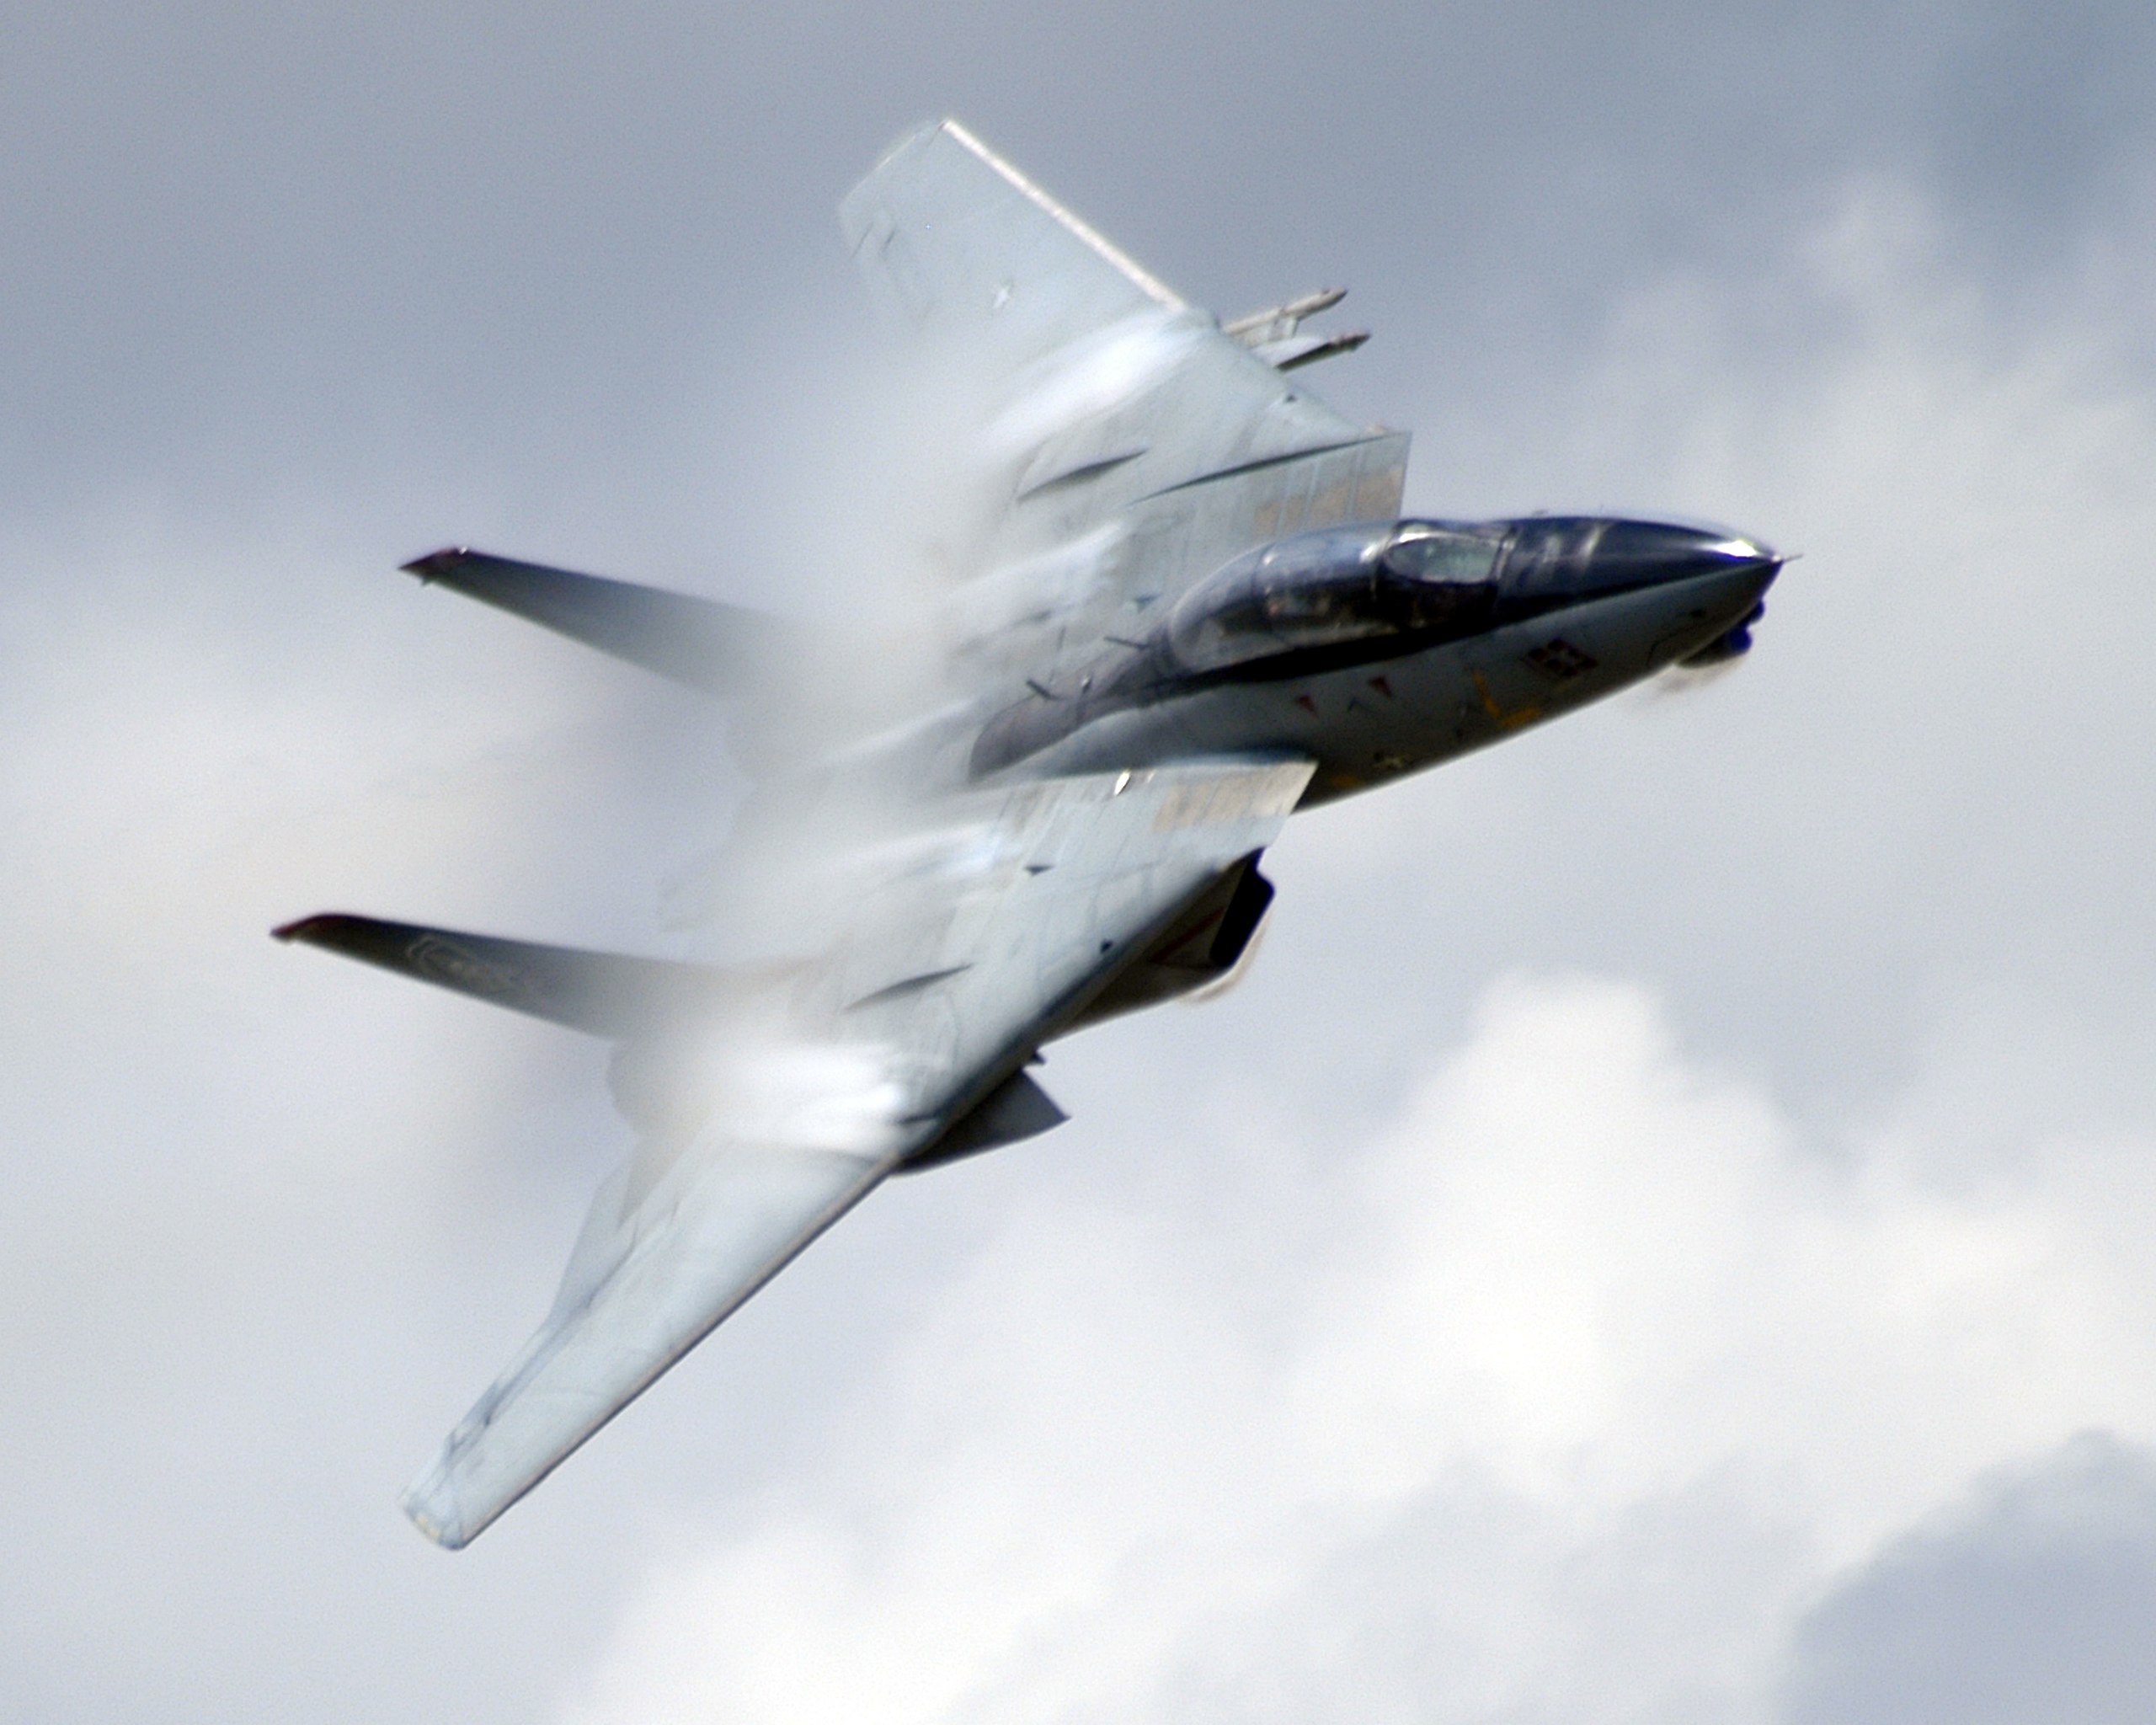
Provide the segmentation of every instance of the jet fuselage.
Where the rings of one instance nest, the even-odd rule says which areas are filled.
[[[1321,530],[1278,541],[1239,557],[1182,596],[1145,634],[1110,638],[1102,654],[1054,686],[1039,685],[983,727],[971,754],[972,774],[1058,775],[1225,754],[1308,757],[1319,764],[1303,802],[1306,807],[1433,765],[1594,700],[1678,663],[1704,664],[1741,654],[1782,560],[1752,541],[1716,530],[1609,517],[1540,516],[1477,523],[1407,521]]]

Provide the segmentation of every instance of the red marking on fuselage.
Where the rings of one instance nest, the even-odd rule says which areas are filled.
[[[1388,698],[1394,698],[1394,693],[1387,677],[1382,675],[1377,675],[1369,678],[1369,686]]]
[[[1315,701],[1308,694],[1300,694],[1294,697],[1294,702],[1306,710],[1314,717],[1317,716],[1317,708]]]

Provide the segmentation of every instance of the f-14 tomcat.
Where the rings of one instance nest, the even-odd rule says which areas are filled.
[[[467,1544],[885,1178],[1033,1136],[1065,1118],[1028,1072],[1044,1044],[1102,1019],[1219,983],[1236,973],[1273,895],[1257,864],[1289,814],[1447,760],[1666,670],[1741,654],[1781,560],[1751,539],[1686,525],[1576,515],[1468,522],[1400,517],[1407,438],[1349,423],[1301,385],[1299,369],[1361,341],[1302,327],[1340,296],[1324,292],[1226,324],[1192,307],[953,121],[902,140],[841,205],[843,233],[883,306],[979,386],[967,460],[991,505],[952,581],[933,702],[819,761],[782,764],[759,842],[805,879],[809,927],[787,960],[750,967],[572,950],[335,913],[276,931],[614,1041],[616,1097],[638,1135],[635,1150],[597,1194],[545,1323],[460,1425],[405,1502],[421,1530],[451,1549]],[[457,549],[421,558],[410,570],[721,697],[741,693],[784,649],[768,618],[711,601]]]

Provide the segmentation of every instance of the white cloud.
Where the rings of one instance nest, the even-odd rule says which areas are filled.
[[[2156,1706],[2156,1646],[2146,1631],[2156,1603],[2156,1457],[2147,1446],[2086,1433],[2030,1464],[1998,1470],[1951,1509],[1929,1518],[1843,1582],[1800,1625],[1783,1690],[1782,1717],[1792,1722],[1906,1725],[2017,1725],[2035,1718],[2071,1720],[2080,1725],[2140,1725]]]
[[[1770,1707],[1785,1640],[1810,1602],[1972,1473],[2087,1423],[2146,1437],[2155,783],[2140,643],[2155,625],[2156,433],[2116,284],[2084,302],[2069,263],[2003,317],[1907,184],[1860,181],[1785,250],[1770,238],[1734,262],[1708,235],[1749,190],[1741,165],[1603,257],[1550,163],[1599,159],[1630,126],[1620,109],[1424,101],[1428,56],[1392,56],[1401,82],[1377,100],[1358,63],[1355,101],[1252,104],[1241,85],[1179,112],[1212,155],[1075,122],[1062,157],[1118,197],[1151,198],[1157,246],[1140,247],[1180,281],[1259,276],[1246,303],[1352,231],[1401,248],[1340,260],[1393,296],[1373,358],[1321,382],[1339,401],[1414,377],[1418,351],[1487,391],[1372,404],[1422,435],[1417,499],[1434,508],[1622,501],[1721,515],[1806,553],[1774,595],[1756,660],[1689,701],[1650,697],[1299,822],[1275,851],[1279,926],[1243,994],[1200,1013],[1159,1015],[1056,1054],[1054,1087],[1077,1121],[1043,1145],[887,1194],[757,1302],[484,1544],[451,1562],[409,1534],[396,1489],[542,1307],[581,1200],[620,1129],[605,1116],[597,1059],[422,991],[277,949],[269,921],[329,902],[595,943],[636,943],[655,855],[679,835],[648,804],[692,798],[615,772],[577,698],[572,650],[476,608],[402,587],[389,556],[421,517],[504,546],[681,584],[822,590],[801,543],[862,516],[851,447],[774,478],[810,365],[795,347],[721,331],[743,369],[684,364],[681,307],[734,318],[709,271],[747,255],[718,168],[830,243],[815,211],[860,163],[822,119],[776,129],[750,156],[680,169],[721,249],[677,248],[681,210],[645,158],[595,177],[646,186],[657,249],[602,243],[538,158],[529,207],[563,211],[542,257],[376,206],[419,251],[381,249],[385,310],[431,284],[498,278],[432,267],[451,252],[537,286],[505,324],[483,294],[415,344],[275,289],[341,397],[195,349],[186,366],[146,370],[86,282],[102,255],[17,248],[48,261],[103,369],[19,416],[15,441],[43,448],[54,429],[85,438],[62,499],[154,469],[178,514],[110,534],[46,499],[25,467],[3,598],[8,1132],[0,1712],[168,1717],[526,1717],[616,1619],[573,1711],[592,1719],[1719,1717]],[[1565,304],[1619,298],[1595,364],[1492,344],[1478,371],[1460,330],[1523,330]],[[604,296],[563,285],[574,254],[675,259],[674,297]],[[1457,186],[1517,158],[1495,244],[1416,186],[1433,160]],[[231,429],[182,452],[154,399],[214,374]],[[948,95],[948,67],[894,97],[882,83],[855,118],[879,134]],[[1490,154],[1453,152],[1401,117],[1465,112]],[[219,206],[251,207],[252,158],[199,178]],[[1182,93],[1193,66],[1218,76],[1219,32],[1151,74]],[[403,368],[386,424],[339,410]],[[1780,177],[1745,232],[1769,235],[1794,196]],[[293,502],[312,463],[338,499],[325,516]],[[1570,23],[1527,81],[1578,64]],[[1818,65],[1847,62],[1846,19],[1814,38]],[[259,247],[211,236],[215,256],[258,275]],[[1620,147],[1609,183],[1665,184]]]
[[[854,1436],[720,1547],[664,1565],[627,1614],[579,1720],[1331,1718],[1411,1717],[1755,1717],[1768,1705],[1785,1636],[1828,1578],[1979,1471],[2091,1426],[2156,1434],[2151,1268],[2134,1243],[2156,1220],[2156,1145],[2049,1145],[2014,1178],[1948,1190],[1926,1179],[1923,1127],[1857,1147],[1811,1143],[1765,1094],[1679,1051],[1653,998],[1624,983],[1512,978],[1492,991],[1472,1034],[1379,1141],[1317,1172],[1260,1167],[1317,1226],[1258,1273],[1289,1282],[1301,1310],[1278,1326],[1260,1290],[1196,1271],[1187,1233],[1232,1216],[1153,1218],[1099,1202],[1075,1213],[1022,1210],[938,1294],[900,1357],[853,1402]]]

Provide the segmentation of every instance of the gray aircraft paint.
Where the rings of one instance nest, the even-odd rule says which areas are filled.
[[[547,1322],[454,1433],[406,1504],[424,1532],[451,1548],[469,1541],[888,1175],[1048,1130],[1062,1114],[1022,1071],[1043,1044],[1088,1022],[1198,990],[1235,971],[1271,897],[1254,863],[1290,812],[1483,746],[1686,660],[1741,652],[1780,560],[1751,542],[1710,531],[1575,516],[1470,525],[1488,565],[1468,582],[1417,573],[1416,547],[1439,529],[1398,516],[1407,439],[1345,421],[1284,371],[1355,344],[1299,328],[1338,295],[1317,294],[1225,327],[1197,310],[949,121],[905,139],[843,203],[841,218],[857,260],[891,315],[965,376],[979,433],[964,454],[994,507],[954,576],[951,640],[928,713],[821,764],[769,756],[780,785],[747,837],[828,873],[820,943],[798,963],[734,976],[329,914],[278,932],[485,998],[623,1038],[616,1091],[643,1141],[595,1199]],[[728,608],[457,549],[419,560],[414,571],[712,693],[769,688],[783,638]],[[1188,661],[1187,640],[1250,602],[1257,568],[1269,644],[1226,665]],[[1424,602],[1481,625],[1394,627],[1383,606]],[[1294,579],[1263,587],[1265,559],[1332,547]],[[746,689],[722,669],[738,654],[756,660]],[[1109,701],[1124,665],[1157,665]]]

